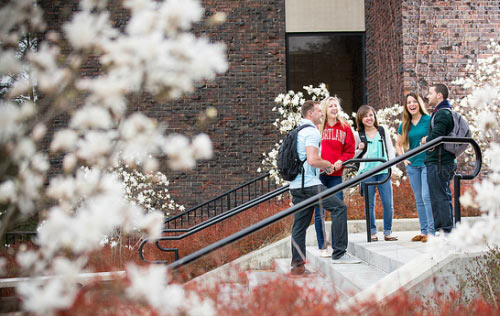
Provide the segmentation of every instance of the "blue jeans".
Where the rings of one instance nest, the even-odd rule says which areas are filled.
[[[305,242],[306,236],[306,231],[312,219],[314,209],[320,202],[322,207],[331,212],[333,221],[332,226],[332,241],[335,245],[333,248],[332,258],[337,259],[343,256],[346,251],[348,242],[347,227],[347,209],[344,203],[334,195],[323,199],[316,204],[301,211],[294,213],[294,221],[292,229],[291,243],[292,253],[292,266],[299,266],[305,264],[306,248]],[[305,200],[327,189],[324,185],[320,185],[315,186],[295,189],[291,189],[292,199],[293,204],[296,205]]]
[[[326,233],[325,224],[325,210],[316,206],[315,210],[314,221],[317,240],[319,249],[326,249],[327,247]],[[323,184],[328,188],[334,187],[342,182],[342,176],[329,176],[325,174],[320,174],[320,179]],[[343,191],[339,191],[336,195],[339,199],[343,201]],[[332,246],[333,249],[333,243]]]
[[[393,208],[393,200],[392,181],[389,179],[388,181],[382,184],[376,185],[372,185],[368,186],[369,207],[370,217],[370,224],[371,234],[377,234],[377,229],[375,220],[376,192],[376,187],[378,188],[379,194],[382,202],[383,208],[384,236],[391,235],[392,230]],[[381,181],[387,177],[387,173],[375,175],[361,182],[363,183],[370,182]]]
[[[446,233],[452,232],[453,224],[453,215],[452,198],[450,186],[450,180],[454,177],[456,170],[456,164],[447,164],[443,165],[435,164],[426,165],[427,169],[427,180],[429,189],[435,229],[437,231],[442,230]]]
[[[426,235],[430,234],[434,235],[435,233],[433,216],[430,197],[428,184],[427,181],[427,168],[424,166],[417,166],[407,165],[406,168],[409,178],[416,202],[416,206],[419,219],[420,225],[421,234]]]

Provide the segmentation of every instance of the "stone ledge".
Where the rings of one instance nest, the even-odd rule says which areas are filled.
[[[96,281],[110,281],[123,278],[125,277],[125,271],[114,271],[112,272],[86,273],[79,274],[75,278],[75,282],[84,285]],[[16,286],[20,283],[30,281],[45,281],[61,277],[59,276],[41,276],[37,277],[28,277],[6,278],[0,279],[0,288],[11,288]]]

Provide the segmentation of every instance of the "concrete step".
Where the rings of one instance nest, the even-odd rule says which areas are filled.
[[[324,275],[334,284],[335,288],[346,296],[350,296],[361,291],[362,290],[375,283],[388,274],[376,267],[375,267],[364,261],[356,264],[334,264],[331,258],[326,258],[320,257],[320,253],[318,247],[308,247],[306,248],[308,264]]]
[[[274,271],[249,271],[245,274],[247,275],[248,283],[248,291],[253,291],[253,289],[276,279],[280,277],[281,275],[282,274]]]
[[[347,296],[351,296],[375,284],[389,274],[425,252],[425,244],[420,242],[411,242],[411,238],[419,233],[418,231],[402,231],[392,234],[400,239],[397,241],[384,241],[380,232],[380,241],[368,243],[366,233],[349,234],[348,252],[353,256],[358,258],[363,261],[358,264],[333,264],[332,258],[321,258],[319,250],[316,246],[309,246],[306,248],[308,264],[309,269],[320,273],[333,282],[337,290]],[[289,271],[290,259],[286,259],[286,264]]]
[[[291,258],[281,258],[274,260],[275,271],[283,276],[289,277],[292,280],[299,286],[314,289],[323,292],[327,292],[333,293],[338,291],[335,286],[334,282],[329,278],[324,275],[321,271],[317,270],[315,266],[310,263],[306,263],[306,269],[312,273],[305,276],[292,276],[290,273],[291,265]],[[343,292],[338,294],[343,295]]]
[[[378,233],[379,241],[368,243],[366,233],[350,234],[349,239],[348,251],[357,257],[380,270],[389,273],[394,271],[427,251],[424,243],[420,242],[411,242],[411,238],[418,234],[418,231],[402,231],[398,232],[393,232],[393,236],[398,236],[398,241],[384,241],[382,233]]]

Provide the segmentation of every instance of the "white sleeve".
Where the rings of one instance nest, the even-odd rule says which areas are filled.
[[[359,157],[360,153],[364,150],[358,148],[361,142],[358,131],[356,131],[354,132],[355,146],[355,151],[354,158],[361,158],[363,157]]]
[[[384,125],[383,127],[385,131],[385,140],[387,144],[387,146],[388,156],[389,160],[395,158],[395,150],[394,146],[392,142],[392,138],[388,130]]]

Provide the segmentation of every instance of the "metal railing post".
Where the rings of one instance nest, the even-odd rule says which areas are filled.
[[[457,173],[454,177],[454,206],[455,224],[461,221],[461,209],[460,196],[461,186],[460,182],[462,179],[462,175],[458,174]]]
[[[371,215],[369,211],[369,202],[368,185],[365,181],[363,184],[362,182],[362,188],[364,199],[365,204],[364,208],[365,212],[366,224],[367,242],[371,242],[371,234],[370,223]]]

